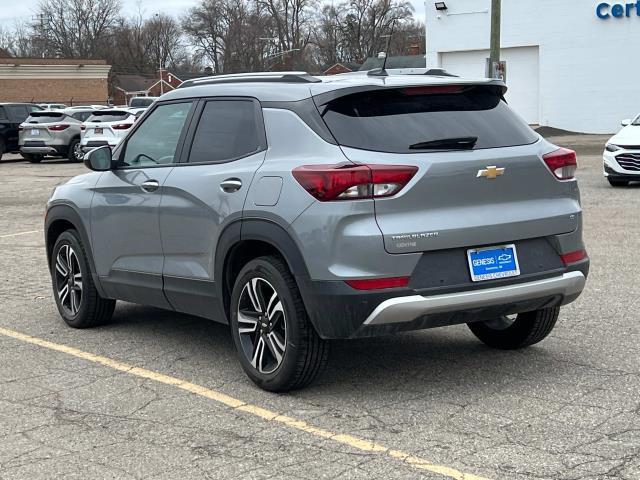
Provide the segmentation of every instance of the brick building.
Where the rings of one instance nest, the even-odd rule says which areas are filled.
[[[90,104],[106,104],[108,100],[108,78],[111,67],[103,60],[63,59],[51,58],[13,58],[0,58],[0,102],[64,103],[69,105]]]
[[[115,87],[113,93],[113,105],[128,105],[131,98],[138,96],[150,96],[154,97],[178,88],[183,81],[171,72],[163,69],[162,71],[158,71],[154,77],[150,77],[138,75],[117,75],[115,78]]]

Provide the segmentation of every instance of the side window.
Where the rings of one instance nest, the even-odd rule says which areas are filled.
[[[25,106],[21,105],[12,105],[7,107],[7,111],[8,109],[10,119],[15,122],[19,122],[20,123],[26,120],[29,115],[29,111]]]
[[[175,157],[178,144],[181,135],[189,112],[192,106],[192,102],[184,102],[159,106],[150,114],[128,140],[125,149],[123,158],[119,165],[145,167],[150,166],[171,164],[178,160]]]
[[[7,115],[4,107],[2,106],[0,106],[0,120],[7,120]]]
[[[213,162],[223,162],[246,156],[259,151],[262,143],[262,136],[259,131],[259,126],[256,116],[256,108],[254,102],[250,100],[216,100],[207,102],[203,110],[194,136],[188,161],[192,163]]]

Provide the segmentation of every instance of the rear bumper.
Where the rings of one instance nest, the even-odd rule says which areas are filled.
[[[583,290],[587,279],[582,272],[570,272],[561,276],[537,281],[495,288],[491,288],[473,291],[432,296],[428,297],[417,295],[389,299],[381,303],[369,316],[363,323],[363,327],[381,325],[410,322],[421,316],[502,305],[507,301],[513,303],[523,302],[550,297],[561,297],[560,306],[573,301]]]
[[[19,148],[21,153],[29,154],[50,155],[65,155],[68,150],[68,145],[24,145]]]
[[[396,289],[368,292],[354,290],[343,282],[318,282],[299,277],[298,282],[309,316],[319,335],[327,339],[340,339],[379,336],[400,332],[417,330],[489,320],[497,317],[565,305],[577,299],[583,290],[589,269],[590,260],[586,259],[568,267],[524,276],[518,278],[471,285],[441,288],[436,287]]]
[[[84,153],[87,153],[92,150],[99,147],[108,146],[112,149],[116,148],[117,142],[113,143],[109,143],[108,141],[90,141],[85,144],[82,144],[81,147]]]

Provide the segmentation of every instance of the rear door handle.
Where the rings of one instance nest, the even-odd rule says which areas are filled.
[[[159,187],[159,182],[155,180],[148,180],[141,184],[141,188],[145,191],[151,193],[156,191]]]
[[[230,178],[221,182],[220,186],[222,190],[226,193],[232,193],[238,191],[242,187],[242,183],[240,179],[236,178]]]

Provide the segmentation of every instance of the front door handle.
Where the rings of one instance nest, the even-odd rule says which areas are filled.
[[[242,187],[242,183],[240,179],[236,178],[230,178],[221,182],[220,186],[222,190],[226,193],[232,193],[238,191]]]
[[[159,182],[155,180],[148,180],[141,184],[141,188],[145,191],[151,193],[156,191],[159,187]]]

